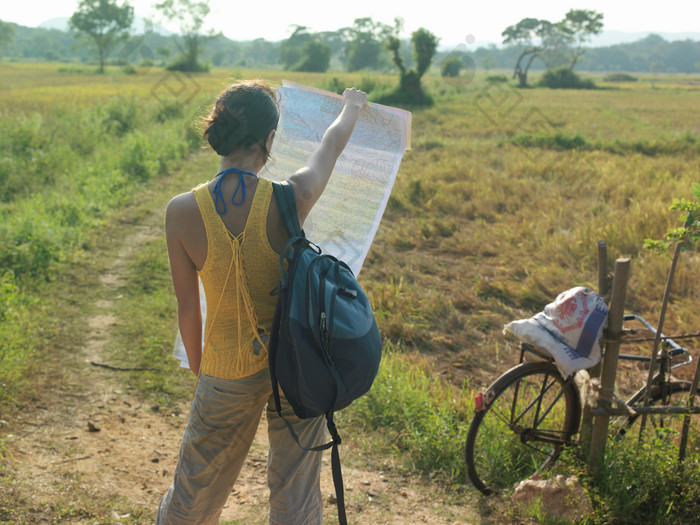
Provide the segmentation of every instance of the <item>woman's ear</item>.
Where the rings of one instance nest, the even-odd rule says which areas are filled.
[[[272,129],[269,134],[266,140],[266,148],[268,152],[270,152],[272,147],[273,140],[276,132],[276,129]]]

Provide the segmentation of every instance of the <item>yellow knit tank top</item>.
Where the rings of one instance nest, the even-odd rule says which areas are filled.
[[[234,379],[254,374],[268,365],[267,342],[269,338],[277,297],[268,295],[280,280],[279,255],[270,246],[266,231],[266,220],[272,194],[272,183],[265,179],[259,179],[245,227],[242,233],[235,236],[229,231],[216,211],[213,198],[206,182],[193,190],[206,229],[207,243],[207,254],[204,266],[199,273],[205,292],[207,308],[204,330],[205,337],[200,371],[211,376],[224,379]]]

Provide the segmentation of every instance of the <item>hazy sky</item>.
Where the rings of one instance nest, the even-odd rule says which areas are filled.
[[[376,0],[354,0],[347,2],[328,0],[293,1],[289,0],[207,0],[212,10],[207,26],[219,30],[232,40],[248,40],[260,37],[274,41],[289,37],[293,24],[304,25],[315,31],[333,30],[352,25],[353,19],[370,16],[377,21],[391,24],[397,15],[405,20],[405,37],[419,27],[424,27],[440,37],[440,44],[447,46],[461,43],[500,42],[502,29],[526,17],[541,18],[558,22],[570,8],[595,10],[604,13],[604,29],[631,32],[645,31],[664,32],[700,31],[700,3],[696,0],[667,0],[660,2],[587,0],[579,3],[545,0],[499,2],[495,1],[442,0],[391,2]],[[79,0],[2,0],[0,19],[32,27],[50,18],[70,16],[76,9]],[[137,14],[146,17],[152,17],[158,13],[152,7],[158,2],[151,0],[130,0]]]

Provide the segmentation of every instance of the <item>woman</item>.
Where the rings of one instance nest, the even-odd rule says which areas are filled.
[[[321,524],[323,508],[319,480],[322,454],[302,450],[293,440],[285,424],[274,409],[267,359],[267,343],[277,297],[268,295],[280,280],[279,255],[288,240],[269,180],[256,178],[268,159],[280,115],[273,90],[261,81],[233,84],[218,97],[203,135],[222,160],[216,178],[172,199],[166,210],[166,236],[173,282],[178,305],[178,322],[191,369],[198,380],[173,482],[159,506],[156,524],[216,524],[249,450],[265,406],[267,410],[269,442],[268,473],[271,524]],[[344,91],[342,111],[327,131],[304,167],[290,177],[301,225],[326,186],[337,159],[347,143],[366,100],[366,94],[353,88]],[[325,438],[325,418],[299,420],[284,399],[282,412],[304,443],[319,442]],[[202,349],[202,327],[199,299],[198,276],[203,282],[208,308]]]

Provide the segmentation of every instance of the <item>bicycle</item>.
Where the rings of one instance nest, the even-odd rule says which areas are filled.
[[[504,491],[523,479],[531,478],[554,464],[564,448],[578,443],[583,407],[580,389],[572,375],[565,380],[550,357],[545,353],[525,343],[521,343],[520,362],[497,378],[486,390],[476,393],[475,412],[466,439],[465,453],[468,476],[474,486],[486,495]],[[687,406],[692,383],[673,379],[670,374],[671,370],[692,363],[692,357],[689,351],[671,339],[664,339],[666,343],[659,352],[657,362],[659,367],[650,388],[649,404],[659,406]],[[616,435],[623,436],[642,418],[638,413],[611,418],[610,425]],[[677,416],[670,420],[664,414],[647,414],[647,423],[661,429],[679,420]],[[642,405],[646,391],[646,383],[625,402],[631,408]],[[637,321],[655,333],[654,328],[638,315],[625,315],[625,322]],[[652,358],[638,355],[620,354],[619,359],[650,362]],[[530,354],[538,359],[530,362],[525,359]],[[695,396],[692,405],[698,404]]]

